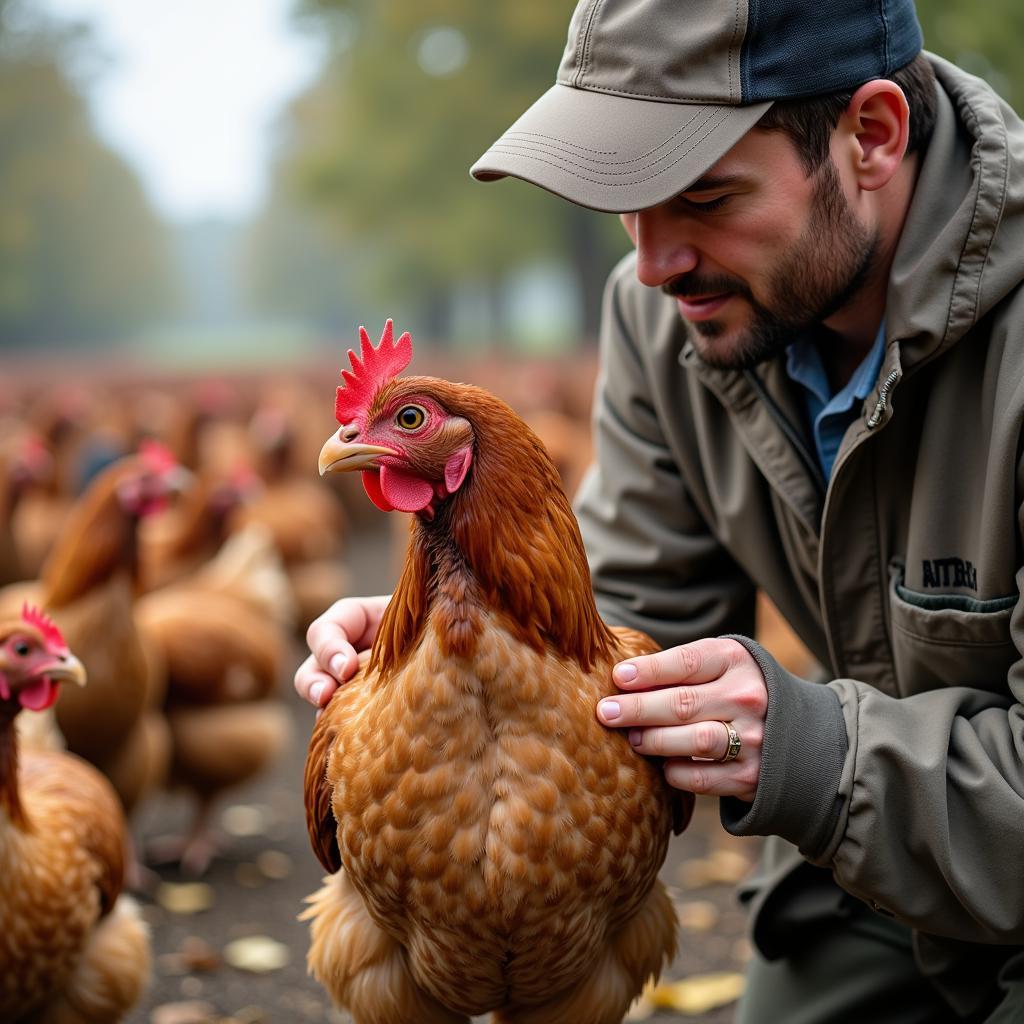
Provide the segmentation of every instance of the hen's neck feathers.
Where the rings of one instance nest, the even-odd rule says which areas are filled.
[[[125,471],[115,465],[100,476],[75,505],[59,539],[43,567],[44,605],[50,608],[58,608],[66,605],[119,571],[126,570],[135,576],[137,569],[137,522],[124,511],[117,497],[117,487]]]
[[[18,827],[25,828],[28,822],[21,802],[18,781],[17,736],[14,726],[14,716],[5,713],[4,709],[0,709],[0,815],[5,815],[10,822]]]
[[[585,671],[611,655],[613,636],[598,614],[579,528],[555,468],[541,442],[505,403],[477,388],[424,378],[420,391],[436,397],[450,413],[470,421],[476,438],[471,473],[460,490],[444,502],[432,521],[416,518],[402,575],[383,618],[370,661],[385,678],[398,668],[419,642],[432,610],[444,653],[472,658],[489,610],[519,640],[541,653],[548,649],[580,664]]]

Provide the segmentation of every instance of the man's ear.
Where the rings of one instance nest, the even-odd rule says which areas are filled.
[[[909,129],[909,106],[901,88],[890,80],[879,79],[863,84],[853,95],[837,126],[838,155],[833,147],[833,156],[845,160],[859,187],[867,191],[874,191],[886,185],[896,173],[906,152]]]

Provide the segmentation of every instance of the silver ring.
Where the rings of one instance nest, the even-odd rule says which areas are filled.
[[[724,756],[718,759],[719,764],[731,761],[737,757],[741,749],[741,740],[739,735],[732,723],[723,721],[722,724],[726,727],[728,735],[728,743],[727,750]]]

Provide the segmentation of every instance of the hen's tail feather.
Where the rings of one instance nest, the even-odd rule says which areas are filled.
[[[98,924],[74,972],[63,990],[38,1018],[38,1024],[118,1024],[140,999],[150,979],[151,967],[149,932],[140,915],[137,904],[129,897],[121,895],[111,914]]]
[[[404,949],[369,917],[361,898],[342,870],[324,879],[324,886],[306,900],[309,906],[299,917],[310,922],[311,944],[307,959],[308,970],[328,991],[336,1003],[350,1012],[356,1024],[407,1024],[412,1021],[422,1024],[470,1024],[470,1018],[444,1007],[418,986],[409,971]]]
[[[637,913],[617,932],[611,935],[597,962],[580,983],[557,998],[540,1005],[525,1007],[510,1006],[494,1013],[491,1024],[620,1024],[633,1001],[638,997],[649,979],[657,980],[662,970],[674,957],[677,946],[676,933],[677,921],[674,909],[662,883],[657,881]]]

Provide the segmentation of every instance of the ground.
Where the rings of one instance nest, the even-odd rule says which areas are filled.
[[[127,1019],[127,1024],[299,1024],[303,1022],[347,1022],[351,1018],[335,1010],[319,985],[306,975],[307,926],[296,920],[305,897],[318,886],[322,872],[307,841],[302,796],[302,779],[305,750],[313,718],[312,710],[292,696],[290,679],[284,679],[281,688],[293,711],[296,742],[270,775],[233,794],[220,815],[226,846],[198,887],[172,869],[160,872],[164,884],[142,900],[144,913],[152,928],[155,966],[153,982],[143,1003]],[[744,916],[735,899],[735,884],[756,857],[756,843],[731,838],[720,828],[715,801],[701,801],[689,830],[672,842],[662,876],[677,903],[681,921],[679,954],[662,981],[688,980],[684,986],[660,989],[656,1003],[639,1006],[634,1017],[656,1024],[692,1020],[707,1024],[732,1022],[739,973],[748,954]],[[350,559],[361,593],[376,593],[388,588],[392,559],[388,556],[389,527],[372,521]],[[138,825],[144,840],[172,831],[188,811],[184,801],[168,797],[149,806]]]

